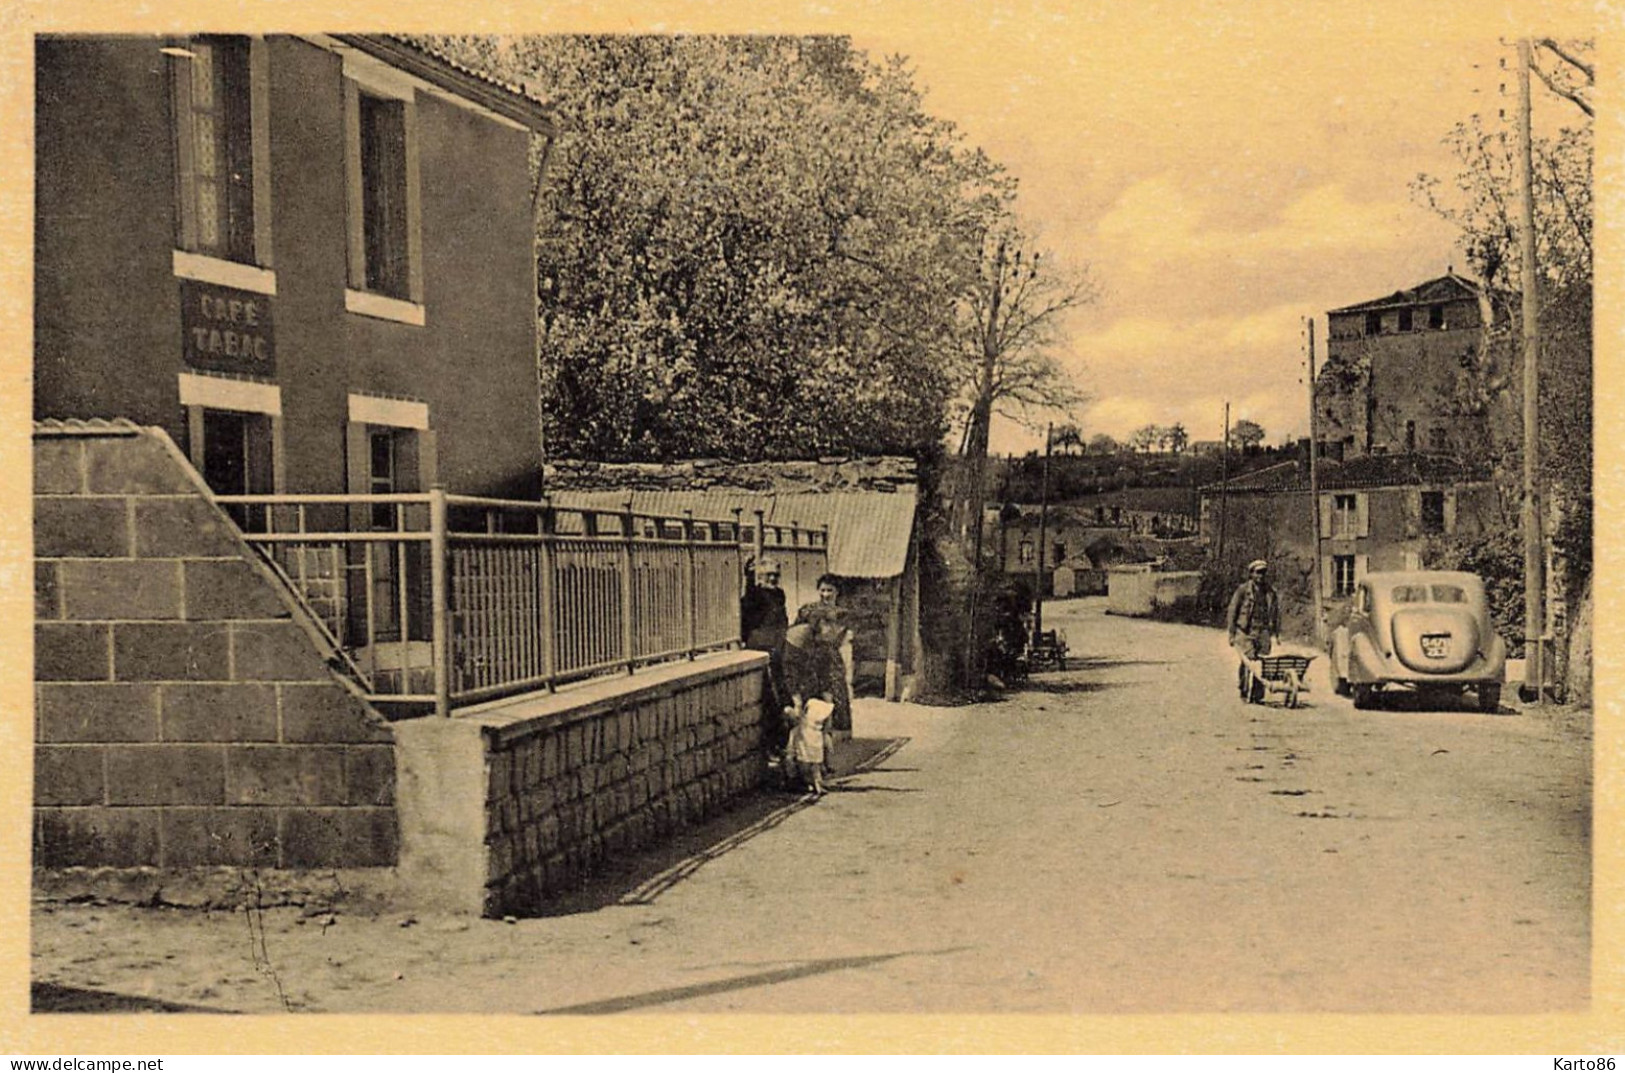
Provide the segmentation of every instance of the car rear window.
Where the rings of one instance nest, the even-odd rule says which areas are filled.
[[[1428,588],[1424,585],[1402,585],[1394,587],[1391,594],[1394,603],[1424,603],[1428,601]]]
[[[1467,603],[1467,596],[1465,590],[1460,586],[1445,584],[1434,584],[1432,588],[1432,598],[1435,603]]]

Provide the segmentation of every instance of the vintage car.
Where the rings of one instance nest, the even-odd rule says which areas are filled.
[[[1369,708],[1379,691],[1402,686],[1427,694],[1474,692],[1480,711],[1497,712],[1508,650],[1504,640],[1495,633],[1481,579],[1466,572],[1406,571],[1369,573],[1355,585],[1348,622],[1334,631],[1329,645],[1336,692],[1353,697],[1356,708]]]

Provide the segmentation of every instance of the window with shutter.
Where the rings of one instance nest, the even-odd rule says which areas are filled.
[[[1332,514],[1330,534],[1333,538],[1351,538],[1357,535],[1358,519],[1357,497],[1352,494],[1339,494],[1332,497]]]

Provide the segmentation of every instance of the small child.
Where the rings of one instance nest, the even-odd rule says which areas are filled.
[[[833,702],[826,698],[812,698],[806,701],[803,711],[792,729],[786,756],[787,764],[794,764],[804,783],[816,796],[826,793],[823,778],[827,724],[834,711]]]

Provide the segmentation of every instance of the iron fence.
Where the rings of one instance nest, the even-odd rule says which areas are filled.
[[[735,521],[675,518],[433,492],[377,495],[237,495],[216,497],[244,529],[244,535],[302,599],[348,670],[374,701],[433,704],[437,712],[608,672],[623,671],[739,644],[742,527]],[[787,578],[823,569],[828,533],[786,529],[784,545],[767,545],[783,561]]]

